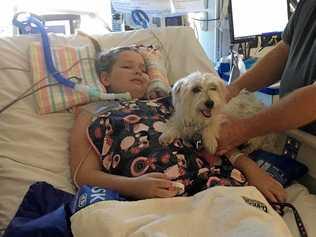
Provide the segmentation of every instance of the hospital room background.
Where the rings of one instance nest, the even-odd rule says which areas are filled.
[[[42,16],[44,24],[48,32],[69,35],[81,31],[90,34],[104,34],[108,32],[113,32],[135,30],[145,28],[150,28],[178,26],[189,26],[193,28],[196,36],[208,57],[214,66],[220,67],[221,77],[228,81],[234,61],[240,67],[234,67],[244,72],[246,68],[253,64],[255,59],[262,56],[273,45],[280,34],[273,35],[274,31],[280,33],[285,24],[285,20],[292,14],[298,1],[290,0],[274,2],[270,0],[260,6],[260,10],[256,7],[261,1],[237,1],[230,5],[228,0],[211,0],[177,1],[166,0],[162,1],[141,1],[127,1],[95,0],[93,4],[83,1],[76,2],[56,0],[58,1],[38,3],[32,0],[27,3],[20,0],[6,0],[1,2],[0,29],[0,36],[10,36],[20,34],[18,28],[12,25],[12,19],[15,14],[21,11],[35,13]],[[251,25],[252,28],[234,38],[234,25],[238,27],[243,26],[244,30]],[[265,104],[271,104],[273,96],[257,95]],[[255,20],[247,16],[249,11],[259,15]],[[265,90],[270,95],[277,95],[277,90]],[[143,9],[144,16],[140,14],[134,14],[137,9]],[[238,53],[234,56],[240,59],[233,61],[232,51]],[[271,26],[269,19],[275,19]],[[267,32],[257,33],[262,29]],[[148,20],[148,26],[143,25]],[[258,27],[258,23],[260,23],[259,29],[253,29]],[[233,15],[232,9],[236,10]],[[242,62],[248,59],[245,64]],[[268,10],[270,15],[267,15]]]
[[[167,74],[172,83],[178,79],[196,70],[214,70],[225,83],[230,83],[244,73],[281,40],[282,32],[290,16],[294,13],[299,0],[148,0],[66,0],[43,1],[31,0],[0,0],[0,53],[3,57],[0,61],[0,186],[4,190],[0,192],[0,237],[4,234],[6,229],[14,218],[30,185],[36,182],[46,181],[69,193],[74,193],[73,185],[70,181],[67,160],[67,146],[60,141],[66,141],[73,119],[66,110],[55,113],[38,113],[34,104],[38,97],[29,96],[38,93],[31,88],[37,68],[35,64],[39,56],[33,43],[41,40],[43,36],[37,25],[27,21],[34,18],[44,29],[54,46],[85,47],[92,47],[93,40],[97,40],[102,47],[108,48],[129,43],[152,44],[158,43],[162,50],[163,57],[168,61]],[[316,137],[300,130],[291,130],[282,134],[282,146],[279,154],[274,154],[274,158],[284,157],[293,161],[290,166],[268,163],[272,160],[261,162],[262,168],[268,169],[283,178],[289,175],[292,184],[288,186],[289,202],[297,208],[310,237],[316,237],[315,221],[316,217]],[[255,92],[255,97],[267,107],[278,101],[278,83]],[[308,236],[300,234],[294,214],[289,211],[282,217],[293,236]],[[56,136],[55,144],[43,144],[39,147],[29,149],[37,135],[37,140],[46,139],[51,136]],[[44,164],[39,161],[42,155],[57,160],[57,164]],[[54,155],[51,151],[56,144],[61,146]],[[21,94],[26,88],[30,88],[27,96]],[[27,155],[33,156],[35,152],[39,154],[28,160]],[[53,123],[60,120],[61,127]],[[40,129],[50,132],[41,134]],[[61,63],[55,58],[53,64]],[[25,144],[18,142],[28,140]]]

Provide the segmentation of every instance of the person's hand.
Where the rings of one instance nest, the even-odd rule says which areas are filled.
[[[148,99],[154,99],[168,96],[169,92],[160,88],[153,88],[152,90],[148,91],[147,95]]]
[[[234,85],[232,84],[229,85],[228,84],[225,88],[225,96],[224,94],[227,103],[234,97],[238,95],[240,91],[241,90]]]
[[[244,125],[244,124],[241,120],[225,115],[223,117],[223,122],[219,131],[218,145],[216,153],[216,155],[222,155],[233,149],[238,146],[248,141],[248,139],[246,135],[246,131]]]
[[[147,90],[147,98],[150,99],[154,99],[162,97],[168,96],[171,90],[170,86],[167,85],[162,81],[158,79],[153,79],[149,84]]]
[[[247,176],[248,181],[249,185],[255,186],[268,200],[268,201],[277,202],[285,202],[287,197],[287,194],[285,190],[282,185],[271,176],[268,174],[262,169],[258,167],[258,169],[254,172]]]
[[[160,198],[164,198],[173,197],[177,195],[177,191],[176,187],[173,186],[173,182],[168,178],[166,174],[156,172],[154,173],[149,173],[138,177],[132,178],[130,186],[131,190],[130,191],[130,196],[137,199]]]

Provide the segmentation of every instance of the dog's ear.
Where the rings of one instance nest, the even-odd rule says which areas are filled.
[[[226,98],[227,92],[228,94],[227,88],[224,81],[221,79],[219,79],[216,84],[217,84],[218,90],[219,90],[219,94],[223,96],[223,98],[225,101],[226,102],[227,102]]]
[[[181,90],[182,87],[184,83],[182,80],[178,80],[174,85],[172,89],[172,90],[174,94],[178,94]]]
[[[214,82],[215,82],[218,89],[217,89],[219,93],[219,95],[221,95],[226,102],[226,97],[225,99],[227,92],[227,90],[224,80],[221,79],[217,74],[213,73],[205,73],[204,76],[205,78],[210,79]]]

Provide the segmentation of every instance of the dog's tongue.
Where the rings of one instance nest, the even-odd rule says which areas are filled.
[[[206,118],[210,118],[211,116],[211,110],[203,109],[205,110],[201,110],[201,112]]]

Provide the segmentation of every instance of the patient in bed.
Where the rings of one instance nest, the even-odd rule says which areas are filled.
[[[150,81],[144,59],[137,49],[130,46],[113,50],[108,53],[101,53],[96,64],[101,83],[106,87],[107,91],[114,93],[129,92],[135,101],[105,101],[82,108],[76,119],[71,135],[70,146],[70,162],[74,183],[78,186],[87,184],[112,190],[131,199],[162,198],[178,196],[178,190],[174,184],[181,183],[185,188],[183,195],[191,195],[202,190],[216,185],[239,186],[247,184],[256,186],[270,201],[285,201],[286,193],[282,186],[246,156],[238,153],[233,166],[229,160],[224,157],[219,158],[207,153],[198,146],[200,137],[190,141],[176,140],[168,146],[159,145],[162,124],[166,122],[172,112],[172,105],[169,97],[163,97],[152,100],[145,100]],[[160,96],[162,91],[158,89],[151,94],[151,98]]]

